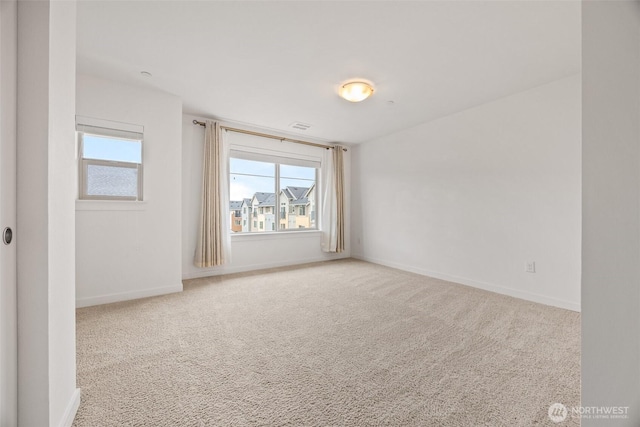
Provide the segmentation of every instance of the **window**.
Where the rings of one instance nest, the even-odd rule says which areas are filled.
[[[315,212],[316,206],[316,184],[317,168],[294,165],[282,164],[280,170],[280,189],[281,198],[287,197],[290,206],[289,217],[286,222],[289,229],[309,228],[313,229],[318,228],[314,216],[313,221],[307,214],[307,205],[309,210]]]
[[[142,142],[143,138],[142,127],[93,119],[77,117],[77,128],[79,139],[79,199],[116,200],[126,200],[137,201],[142,200],[143,189],[142,184]]]
[[[320,162],[303,159],[289,158],[242,150],[236,150],[232,148],[230,158],[230,200],[232,204],[250,199],[253,206],[253,216],[259,224],[258,228],[255,220],[252,229],[243,228],[243,232],[283,231],[305,229],[317,229],[316,216],[316,183]]]

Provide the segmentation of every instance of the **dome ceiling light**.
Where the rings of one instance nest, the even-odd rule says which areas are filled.
[[[353,102],[360,102],[364,100],[373,94],[374,90],[372,86],[368,83],[359,81],[354,81],[343,84],[339,90],[339,95],[348,101]]]

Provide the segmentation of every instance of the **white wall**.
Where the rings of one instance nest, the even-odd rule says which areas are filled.
[[[193,265],[193,261],[196,244],[201,199],[202,177],[202,158],[205,128],[192,124],[192,119],[203,120],[203,118],[185,115],[183,119],[183,162],[182,166],[183,196],[183,239],[182,266],[183,278],[193,278],[288,265],[350,257],[349,238],[350,223],[347,218],[346,236],[347,244],[345,252],[338,254],[329,254],[322,252],[320,247],[321,239],[320,232],[303,232],[245,235],[232,235],[232,263],[212,268],[198,268]],[[345,184],[347,188],[346,217],[350,218],[349,203],[350,167],[350,150],[345,153]],[[285,142],[292,150],[304,151],[305,146]],[[265,147],[271,146],[269,140],[262,140]],[[268,133],[274,132],[258,129],[252,129]],[[251,128],[245,126],[233,125],[235,127]],[[291,138],[304,139],[298,135]]]
[[[354,257],[543,303],[580,310],[580,228],[581,224],[580,107],[580,76],[574,76],[359,145],[353,152],[353,218],[352,245]],[[525,261],[536,261],[536,273],[525,273]]]
[[[17,2],[13,0],[0,2],[0,171],[0,228],[9,227],[16,230],[16,148],[17,70]],[[16,243],[9,245],[0,244],[0,349],[0,426],[17,426],[17,303],[16,270]]]
[[[582,3],[583,71],[583,233],[582,256],[582,406],[630,406],[629,418],[609,421],[583,419],[582,426],[640,426],[640,162],[640,6],[636,1],[606,2],[588,1]]]
[[[143,202],[89,201],[78,201],[76,214],[77,278],[76,294],[77,306],[86,306],[155,295],[182,290],[181,275],[181,131],[182,107],[180,98],[159,91],[125,85],[86,75],[79,75],[77,85],[77,115],[144,126],[143,159]]]
[[[75,71],[76,49],[76,3],[72,2],[52,3],[49,19],[55,30],[50,38],[49,67],[49,96],[56,104],[51,104],[49,128],[50,147],[48,164],[49,176],[49,243],[49,269],[50,279],[56,285],[49,290],[49,357],[50,379],[49,387],[50,425],[58,427],[61,420],[66,421],[74,416],[77,409],[68,407],[70,398],[76,387],[75,344],[75,291],[72,285],[75,281],[75,222],[74,207],[76,175],[75,148],[75,127],[74,123],[76,78]],[[78,395],[71,404],[79,405]]]
[[[16,231],[18,284],[18,424],[25,426],[70,426],[79,402],[79,394],[75,382],[75,321],[74,298],[75,269],[74,264],[74,190],[76,176],[74,139],[75,89],[75,29],[76,5],[74,1],[58,2],[39,1],[33,2],[19,1],[18,6],[18,31],[17,188],[18,192],[17,203],[18,218]]]

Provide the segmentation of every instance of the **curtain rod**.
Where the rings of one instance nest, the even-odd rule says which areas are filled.
[[[221,126],[221,129],[229,131],[262,137],[301,144],[306,145],[329,149],[333,149],[333,146],[321,144],[300,140],[288,138],[262,133],[251,131],[235,128],[225,126]],[[194,119],[192,124],[203,126],[207,125],[205,123]],[[349,151],[345,148],[343,148],[344,151]]]

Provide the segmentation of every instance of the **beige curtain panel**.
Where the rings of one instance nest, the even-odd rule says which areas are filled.
[[[335,146],[333,149],[325,150],[325,155],[322,167],[323,178],[322,241],[322,251],[340,253],[345,250],[344,233],[344,151],[342,146]]]
[[[199,232],[194,260],[194,266],[202,268],[218,266],[230,261],[229,201],[228,186],[228,148],[221,129],[219,123],[206,120],[203,163],[202,198]]]

